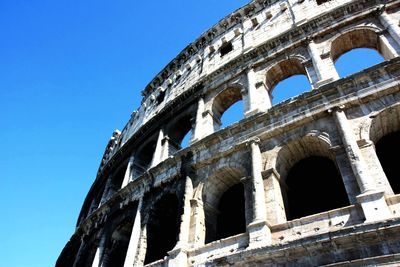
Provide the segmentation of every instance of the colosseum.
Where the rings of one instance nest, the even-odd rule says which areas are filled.
[[[108,143],[95,180],[83,204],[74,233],[57,260],[56,267],[198,266],[400,266],[400,163],[395,153],[400,147],[400,92],[399,88],[400,66],[400,0],[254,0],[221,20],[178,54],[142,91],[143,100],[122,131],[116,130]],[[382,62],[345,77],[339,76],[334,64],[339,57],[355,48],[375,49],[382,57]],[[299,73],[308,77],[311,89],[277,104],[272,104],[273,90],[279,82]],[[240,100],[243,104],[243,119],[222,128],[221,118],[225,111]],[[190,132],[189,145],[182,145],[182,140]]]

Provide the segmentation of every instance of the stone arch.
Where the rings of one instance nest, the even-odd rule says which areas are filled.
[[[298,75],[304,75],[307,79],[309,83],[311,89],[312,80],[309,76],[306,67],[303,65],[306,61],[304,57],[300,55],[295,55],[279,61],[267,69],[265,73],[265,82],[268,92],[272,97],[275,88],[280,82],[285,80],[293,76]]]
[[[284,186],[282,193],[285,204],[286,215],[289,220],[298,218],[329,210],[349,205],[349,200],[339,171],[336,165],[335,157],[330,148],[330,143],[326,136],[311,133],[299,139],[294,140],[288,143],[279,150],[276,161],[276,169]]]
[[[172,155],[181,149],[182,149],[182,142],[184,138],[192,129],[192,124],[194,116],[192,110],[187,111],[173,119],[166,127],[165,134],[169,138],[168,143],[169,147],[168,151],[168,155]]]
[[[110,232],[110,235],[107,240],[105,247],[105,256],[103,257],[102,266],[107,267],[123,267],[128,248],[134,221],[134,218],[128,217],[116,224]]]
[[[139,147],[134,154],[134,159],[133,163],[131,167],[131,174],[133,178],[139,176],[145,172],[150,168],[153,158],[157,143],[157,137],[153,135],[153,136],[149,138],[141,145]]]
[[[246,177],[245,169],[237,164],[227,164],[219,167],[205,182],[202,192],[202,197],[204,205],[206,236],[206,243],[208,243],[218,239],[245,232],[246,219],[245,212],[245,204],[244,189],[241,178]],[[224,226],[218,225],[222,223],[220,216],[231,216],[230,211],[219,209],[221,208],[226,209],[223,203],[228,199],[234,199],[238,202],[235,208],[236,215],[236,220],[229,223],[236,225],[232,230],[223,233],[219,230]]]
[[[224,89],[215,96],[212,100],[211,112],[214,121],[213,125],[214,127],[214,131],[219,130],[221,125],[221,120],[222,116],[226,110],[227,110],[234,104],[239,101],[243,99],[242,91],[243,87],[239,84],[233,84]]]
[[[165,256],[167,256],[167,252],[173,249],[178,239],[180,214],[179,209],[179,201],[177,195],[174,193],[164,193],[153,205],[149,211],[146,228],[147,241],[146,244],[146,253],[144,263],[145,264],[161,259]]]
[[[369,138],[375,145],[375,150],[379,161],[378,168],[382,168],[386,177],[384,183],[388,182],[390,185],[393,192],[397,194],[400,193],[400,168],[398,168],[398,162],[397,157],[394,156],[393,149],[400,147],[400,103],[387,108],[380,112],[372,119],[369,131]]]
[[[376,50],[386,60],[393,58],[395,56],[389,51],[393,50],[383,39],[379,34],[382,29],[376,27],[370,26],[360,26],[358,27],[354,27],[340,33],[335,36],[332,39],[330,43],[330,55],[333,62],[335,62],[342,55],[348,52],[353,49],[360,48],[368,48]]]

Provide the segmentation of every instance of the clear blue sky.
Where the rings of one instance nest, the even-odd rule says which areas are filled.
[[[85,196],[94,180],[104,149],[114,129],[122,129],[133,110],[137,108],[141,100],[140,92],[153,76],[188,44],[224,16],[247,2],[246,0],[159,1],[51,0],[0,0],[0,136],[2,151],[0,155],[0,205],[1,209],[0,232],[1,267],[40,267],[53,266],[60,252],[74,231],[76,221]]]

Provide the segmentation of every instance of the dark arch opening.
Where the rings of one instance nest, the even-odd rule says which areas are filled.
[[[311,86],[308,79],[306,75],[302,74],[298,74],[289,77],[279,82],[275,87],[272,92],[272,104],[275,105],[283,101],[307,91],[310,91],[311,87]]]
[[[108,243],[106,249],[106,256],[104,260],[102,265],[106,267],[123,267],[126,256],[132,229],[133,225],[133,220],[129,220],[121,224],[118,228],[114,230]]]
[[[349,51],[341,55],[340,56],[335,63],[336,69],[340,77],[345,77],[380,63],[384,61],[383,57],[377,50],[369,48],[357,48]]]
[[[246,232],[245,209],[244,187],[242,183],[237,183],[239,184],[234,185],[224,192],[221,198],[218,206],[219,214],[217,218],[217,225],[216,240],[235,235]]]
[[[147,225],[147,249],[144,263],[146,264],[161,259],[165,256],[167,256],[167,252],[173,249],[177,241],[179,232],[179,224],[178,201],[176,195],[168,194],[161,198],[150,211],[149,218]]]
[[[286,196],[286,206],[287,218],[291,220],[318,213],[349,205],[347,194],[341,177],[333,161],[325,157],[317,156],[311,156],[297,162],[290,170],[287,177],[286,182],[288,189]]]
[[[117,169],[115,173],[110,177],[107,179],[111,179],[111,182],[107,192],[105,193],[108,194],[104,197],[104,201],[105,201],[112,197],[112,195],[113,195],[120,190],[124,179],[127,168],[128,163],[124,163],[121,167]]]
[[[400,131],[396,131],[398,132],[391,133],[381,138],[376,144],[376,152],[383,169],[393,190],[395,194],[400,194],[400,171],[399,162],[398,158],[394,152],[393,154],[393,149],[400,148]]]
[[[151,164],[155,150],[156,146],[156,141],[152,140],[139,149],[135,155],[135,157],[132,168],[132,177],[134,178],[139,176],[145,172],[147,171]]]
[[[168,132],[169,142],[169,155],[173,155],[174,154],[181,149],[187,146],[191,137],[192,124],[191,117],[189,116],[184,116],[174,123],[173,125]]]

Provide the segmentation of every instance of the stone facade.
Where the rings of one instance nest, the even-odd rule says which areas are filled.
[[[139,109],[134,111],[124,130],[114,132],[104,154],[96,179],[87,196],[79,216],[76,230],[59,257],[56,266],[254,266],[400,266],[400,182],[393,178],[394,170],[383,164],[378,147],[385,138],[394,151],[399,143],[400,119],[400,26],[400,0],[255,0],[224,18],[187,47],[156,76],[142,92],[143,100]],[[373,48],[383,56],[384,62],[344,78],[338,76],[334,63],[340,56],[354,48]],[[313,90],[272,106],[272,91],[277,83],[295,74],[306,74]],[[244,119],[221,130],[221,116],[231,105],[241,99],[244,104]],[[181,148],[182,139],[191,130],[191,137],[188,147]]]

